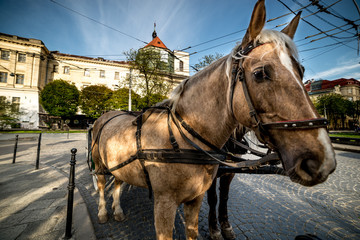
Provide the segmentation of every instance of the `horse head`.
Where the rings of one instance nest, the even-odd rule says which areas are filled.
[[[234,76],[233,85],[233,91],[231,96],[232,110],[237,121],[253,129],[259,137],[280,154],[285,169],[293,181],[306,186],[311,186],[325,181],[329,174],[333,172],[336,166],[335,154],[325,127],[321,124],[326,120],[320,118],[311,101],[302,83],[303,69],[299,62],[296,48],[292,39],[296,31],[300,17],[300,13],[280,32],[272,30],[263,30],[266,15],[264,0],[259,0],[254,8],[249,26],[243,40],[233,51],[229,58],[232,64]],[[286,129],[288,125],[298,125],[302,126]],[[283,127],[277,127],[283,123]],[[244,112],[251,112],[245,115]]]

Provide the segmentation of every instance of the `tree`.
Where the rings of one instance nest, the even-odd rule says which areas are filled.
[[[343,129],[345,125],[346,116],[352,116],[351,114],[354,110],[354,106],[352,102],[344,98],[343,97],[342,95],[338,94],[331,93],[331,94],[324,95],[318,98],[316,103],[315,106],[318,112],[323,115],[326,115],[328,119],[332,122],[335,129],[339,128],[338,127],[338,120],[341,120]]]
[[[138,84],[139,88],[143,90],[144,94],[144,106],[151,106],[152,102],[150,98],[153,94],[167,95],[171,88],[171,84],[166,81],[166,75],[169,74],[169,62],[165,61],[160,52],[153,49],[150,48],[146,49],[142,49],[136,50],[132,49],[127,52],[124,52],[133,69],[137,69],[141,75],[141,79]]]
[[[110,100],[112,96],[113,91],[105,86],[103,85],[93,85],[91,86],[86,87],[81,91],[80,98],[80,107],[82,111],[87,117],[96,118],[100,117],[104,112],[111,110],[111,102]]]
[[[75,85],[71,84],[66,81],[59,79],[61,80],[55,80],[46,85],[40,94],[40,103],[48,113],[52,116],[57,116],[63,118],[71,117],[75,115],[77,111],[77,108],[79,104],[79,92]]]
[[[19,120],[20,115],[22,114],[19,110],[19,105],[15,103],[11,103],[11,102],[7,100],[5,96],[0,96],[0,129],[2,129],[6,128],[10,126],[12,127],[16,126],[16,125]]]
[[[121,88],[113,92],[111,99],[109,100],[111,105],[111,109],[124,110],[128,110],[129,104],[129,89],[127,88]],[[139,110],[138,105],[140,100],[140,96],[133,91],[131,89],[131,109],[134,110]]]
[[[155,104],[160,102],[166,99],[167,99],[167,97],[163,95],[157,93],[155,94],[151,94],[147,97],[148,98],[144,97],[140,99],[139,98],[138,107],[140,109],[142,109],[146,107],[155,105]]]
[[[201,70],[208,66],[209,65],[213,62],[223,57],[223,54],[215,53],[215,55],[210,54],[208,55],[203,56],[200,60],[199,58],[199,63],[195,64],[194,66],[197,70]]]

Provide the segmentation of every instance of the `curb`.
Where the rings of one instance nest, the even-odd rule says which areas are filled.
[[[96,240],[96,237],[94,229],[93,224],[91,221],[90,215],[87,208],[86,204],[79,191],[77,187],[75,187],[74,198],[74,203],[73,224],[73,229],[74,233],[73,234],[72,239],[76,239],[83,240],[81,239],[92,240]]]
[[[352,145],[344,145],[340,146],[336,145],[333,144],[333,148],[336,150],[345,151],[357,153],[360,153],[360,149],[357,149],[353,147],[350,146]]]

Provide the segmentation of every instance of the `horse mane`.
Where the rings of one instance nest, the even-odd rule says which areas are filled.
[[[172,92],[169,99],[167,99],[155,105],[158,106],[165,106],[170,107],[174,112],[178,102],[184,90],[187,83],[192,83],[201,77],[203,73],[214,70],[220,62],[226,61],[227,65],[226,70],[226,75],[230,80],[231,70],[231,63],[234,58],[243,58],[248,56],[239,55],[239,51],[241,47],[241,43],[238,43],[232,51],[231,54],[224,57],[214,62],[196,74],[182,81]],[[281,32],[273,30],[264,29],[254,40],[255,46],[267,43],[275,43],[275,47],[278,51],[276,52],[285,51],[287,48],[290,52],[291,56],[293,56],[296,61],[299,62],[298,52],[295,44],[291,38],[285,34]],[[268,53],[265,51],[264,55]]]
[[[299,58],[297,48],[295,44],[291,38],[287,35],[281,32],[273,30],[265,29],[263,29],[260,33],[254,40],[255,47],[266,43],[275,43],[275,49],[279,51],[276,52],[285,51],[287,48],[290,52],[291,56],[293,56],[296,61],[299,62]],[[239,51],[241,47],[241,43],[239,43],[232,51],[231,56],[234,58],[239,58],[238,56],[240,56],[240,58],[247,57],[248,56],[242,56],[239,52]],[[266,53],[265,51],[264,56]]]
[[[185,79],[171,92],[170,97],[169,99],[166,99],[161,102],[156,104],[156,106],[163,106],[170,107],[174,112],[181,96],[185,89],[185,85],[189,86],[196,83],[198,80],[202,79],[203,74],[207,74],[217,69],[218,65],[220,64],[227,59],[227,56],[224,57],[212,63],[205,68],[198,72],[194,75],[190,77]]]

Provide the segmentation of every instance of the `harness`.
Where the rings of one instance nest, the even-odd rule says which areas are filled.
[[[233,99],[234,89],[238,81],[241,82],[244,94],[249,110],[249,114],[252,122],[252,126],[256,133],[260,141],[267,144],[272,145],[266,138],[269,136],[269,130],[292,130],[303,129],[322,128],[328,126],[328,120],[324,118],[303,119],[299,120],[282,121],[266,123],[262,122],[260,117],[255,108],[253,102],[251,98],[245,76],[245,72],[243,66],[243,57],[247,55],[254,49],[259,46],[266,44],[267,43],[259,43],[255,44],[251,42],[238,52],[233,62],[232,71],[232,79],[230,95],[231,111],[233,111]],[[300,70],[300,65],[298,67]]]
[[[143,109],[142,113],[136,118],[136,138],[137,152],[127,160],[107,170],[110,172],[117,170],[131,163],[136,160],[140,160],[145,176],[149,191],[150,199],[152,195],[152,188],[148,172],[145,166],[145,161],[168,163],[175,163],[205,165],[220,165],[231,168],[255,168],[267,163],[280,160],[279,154],[275,153],[265,154],[261,152],[254,150],[243,144],[233,140],[237,145],[249,151],[253,154],[262,158],[255,160],[248,160],[235,156],[231,153],[217,147],[205,139],[185,122],[179,114],[173,111],[168,106],[156,106]],[[268,135],[268,130],[273,129],[289,130],[300,129],[321,128],[327,126],[327,120],[323,118],[308,119],[302,120],[295,120],[279,122],[263,123],[254,106],[249,93],[243,67],[243,58],[239,57],[234,59],[233,63],[232,78],[230,96],[231,109],[233,112],[233,99],[234,89],[238,81],[241,82],[244,93],[250,112],[249,111],[253,127],[260,137],[263,142],[268,144],[271,142],[264,140]],[[167,112],[167,122],[169,134],[169,140],[173,149],[142,149],[141,136],[142,127],[149,116],[144,119],[145,112],[150,111],[150,115],[159,110]],[[195,149],[180,149],[173,132],[171,121],[173,123],[183,139]],[[127,114],[135,114],[131,112],[125,112],[114,116],[107,120],[100,129],[91,150],[94,147],[95,143],[99,141],[102,130],[106,124],[115,118]],[[193,141],[184,133],[183,129],[192,136],[211,149],[211,151],[206,151]],[[248,55],[253,49],[257,47],[252,44],[248,44],[245,48],[240,50],[238,54],[242,56]]]

